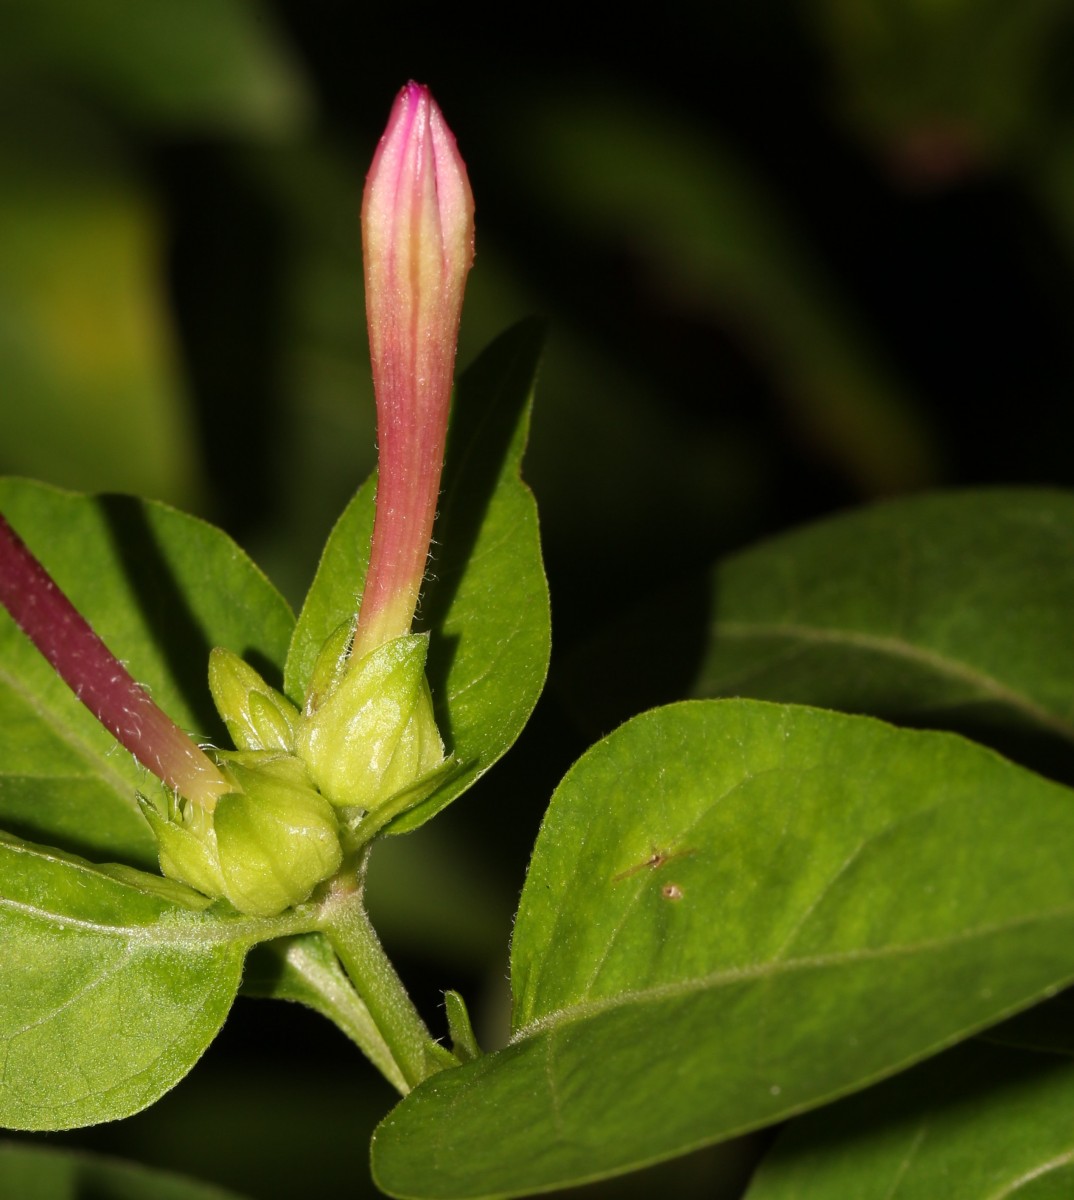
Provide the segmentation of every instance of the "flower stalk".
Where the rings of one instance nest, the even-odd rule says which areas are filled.
[[[0,517],[0,601],[20,628],[92,714],[146,768],[187,800],[210,810],[230,785],[215,763],[159,707],[116,658],[1,514]]]

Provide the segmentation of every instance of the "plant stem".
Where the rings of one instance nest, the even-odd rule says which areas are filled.
[[[402,1074],[406,1084],[405,1092],[439,1070],[458,1064],[456,1058],[433,1039],[386,954],[365,910],[363,895],[365,861],[364,857],[355,882],[347,887],[338,882],[334,894],[325,904],[321,927],[340,960]]]

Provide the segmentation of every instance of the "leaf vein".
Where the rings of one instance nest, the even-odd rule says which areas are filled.
[[[718,970],[702,976],[623,991],[613,996],[569,1004],[523,1025],[509,1039],[514,1044],[547,1030],[589,1018],[633,1004],[687,996],[728,985],[755,980],[761,981],[796,972],[902,957],[913,954],[938,952],[966,942],[1009,932],[1027,926],[1074,917],[1074,902],[1049,911],[963,931],[948,936],[916,942],[875,947],[861,947],[792,959],[775,960]]]
[[[757,624],[730,621],[717,623],[718,635],[747,640],[760,637],[796,638],[816,644],[847,645],[923,665],[949,678],[971,686],[987,697],[1008,705],[1039,724],[1068,739],[1074,740],[1074,723],[1053,713],[1026,695],[1005,684],[985,671],[953,659],[937,651],[884,635],[842,630],[829,630],[814,626],[781,623]]]

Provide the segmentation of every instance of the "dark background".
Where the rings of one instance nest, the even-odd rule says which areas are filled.
[[[358,216],[362,179],[395,93],[410,76],[432,86],[468,163],[478,208],[478,254],[463,319],[460,366],[519,317],[544,315],[549,333],[526,473],[540,504],[556,634],[551,685],[519,746],[470,794],[426,831],[378,850],[372,884],[373,915],[434,1026],[443,987],[465,990],[489,1045],[503,1035],[509,922],[542,809],[559,776],[599,730],[578,721],[601,686],[570,667],[590,637],[628,609],[644,606],[636,691],[648,703],[669,699],[662,594],[692,582],[716,558],[762,536],[841,508],[927,488],[1012,482],[1071,486],[1074,294],[1074,12],[1057,0],[987,0],[683,4],[582,26],[578,8],[513,9],[481,21],[452,7],[368,6],[329,0],[0,0],[0,469],[86,490],[136,491],[170,501],[224,525],[298,605],[332,520],[373,464],[372,398],[364,330]],[[94,1131],[48,1137],[189,1171],[265,1200],[302,1194],[369,1194],[366,1138],[392,1098],[339,1033],[299,1009],[241,1000],[224,1033],[189,1079],[147,1114]],[[662,1185],[679,1195],[733,1193],[750,1146],[689,1158]],[[600,1194],[628,1195],[624,1180]]]

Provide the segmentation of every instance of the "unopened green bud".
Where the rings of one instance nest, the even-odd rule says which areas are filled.
[[[333,804],[373,811],[403,791],[410,790],[444,762],[444,751],[434,716],[424,669],[428,646],[428,636],[409,634],[387,642],[350,665],[317,709],[303,717],[296,739],[296,753],[304,760],[315,785]]]
[[[221,897],[225,894],[225,886],[218,859],[212,812],[200,805],[175,802],[158,806],[143,796],[138,796],[141,808],[157,839],[160,870],[165,876],[185,883],[208,896]]]
[[[219,647],[212,650],[209,663],[209,685],[215,704],[237,749],[293,752],[294,747],[295,725],[299,716],[298,710],[280,693],[268,685],[254,669],[230,651]]]
[[[291,756],[262,751],[219,756],[234,789],[219,798],[213,810],[177,802],[161,807],[143,799],[142,808],[158,839],[160,864],[162,872],[211,896],[227,899],[238,911],[257,916],[273,916],[307,899],[316,886],[336,873],[342,864],[339,824],[332,806],[313,789],[301,763]]]
[[[226,898],[240,911],[260,916],[271,916],[307,899],[315,886],[335,874],[343,863],[338,824],[332,807],[307,783],[300,763],[292,758],[281,758],[249,768],[233,760],[228,767],[243,790],[220,797],[213,818]]]

